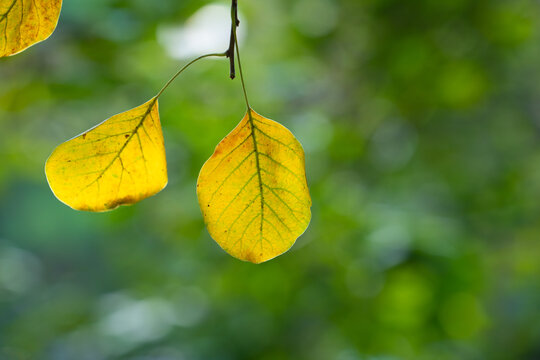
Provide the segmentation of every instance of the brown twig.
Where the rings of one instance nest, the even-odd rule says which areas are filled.
[[[231,11],[231,27],[230,40],[229,47],[225,53],[229,59],[230,63],[230,78],[233,79],[235,78],[235,35],[236,27],[238,27],[240,23],[238,17],[237,4],[237,0],[232,0]]]

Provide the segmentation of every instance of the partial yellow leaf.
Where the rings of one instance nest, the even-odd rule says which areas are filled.
[[[238,126],[218,144],[214,153],[204,165],[199,175],[197,186],[198,199],[209,233],[222,248],[234,257],[255,263],[260,263],[271,259],[287,251],[308,226],[311,216],[311,200],[306,180],[304,152],[301,145],[288,129],[276,122],[261,116],[250,109]]]
[[[119,206],[132,204],[157,193],[167,185],[167,169],[163,136],[159,116],[157,98],[153,98],[145,104],[112,117],[84,133],[58,146],[47,160],[45,170],[50,187],[58,199],[74,209],[90,211],[104,211],[113,209]]]
[[[57,24],[62,4],[62,0],[0,0],[0,35],[0,57],[9,56],[18,53],[35,44],[48,38],[53,32]]]

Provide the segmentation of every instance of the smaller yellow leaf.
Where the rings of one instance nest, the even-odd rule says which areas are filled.
[[[74,209],[90,211],[102,211],[111,210],[119,206],[132,204],[157,193],[167,185],[167,169],[163,136],[159,117],[157,97],[138,107],[116,115],[78,136],[58,146],[53,152],[47,161],[45,168],[47,178],[52,191],[58,199]]]
[[[62,4],[62,0],[0,0],[0,29],[2,36],[0,36],[0,57],[10,56],[18,53],[35,44],[48,38],[53,32],[57,24]]]
[[[306,181],[304,153],[301,145],[288,129],[276,122],[265,118],[250,109],[234,130],[219,143],[214,153],[201,169],[197,185],[197,193],[202,213],[210,235],[223,249],[233,256],[242,260],[259,263],[269,260],[287,251],[308,226],[311,216],[311,199]]]

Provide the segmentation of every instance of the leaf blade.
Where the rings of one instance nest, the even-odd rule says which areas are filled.
[[[144,104],[110,118],[93,128],[59,145],[53,152],[46,163],[45,169],[50,188],[58,199],[67,205],[77,210],[93,211],[97,212],[111,210],[121,205],[129,205],[160,192],[167,185],[167,168],[163,136],[159,116],[157,99],[153,98]]]
[[[60,14],[62,4],[62,0],[0,0],[0,27],[3,31],[3,36],[0,36],[0,57],[4,57],[14,55],[26,49],[31,46],[48,38],[55,30]]]
[[[197,193],[202,213],[210,235],[226,252],[239,259],[256,263],[267,261],[287,251],[308,226],[311,216],[311,200],[306,182],[304,153],[300,144],[288,129],[278,123],[263,117],[250,109],[235,129],[222,140],[201,170],[197,185]]]

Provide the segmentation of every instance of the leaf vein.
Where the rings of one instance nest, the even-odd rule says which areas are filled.
[[[286,166],[269,155],[261,152],[260,155],[261,155],[275,163],[283,168],[293,175],[300,183],[303,183],[302,179],[300,177],[297,173],[294,172]]]
[[[285,223],[272,207],[267,203],[265,203],[266,207],[268,207],[273,214],[280,222],[290,233],[291,231],[291,230]]]
[[[260,194],[256,196],[246,205],[246,206],[238,215],[228,228],[227,240],[227,242],[229,238],[233,228],[236,223],[240,218],[251,206],[260,196]]]
[[[254,128],[263,135],[269,139],[279,144],[288,149],[295,155],[300,159],[302,159],[298,153],[289,145],[284,143],[278,139],[270,135],[263,131],[258,127],[255,126]]]
[[[246,182],[238,192],[228,204],[222,211],[219,216],[216,222],[220,222],[219,221],[227,209],[233,204],[236,199],[246,188],[253,178],[255,178],[256,174],[255,172]]]
[[[118,159],[133,137],[133,136],[137,135],[139,141],[139,145],[141,148],[141,152],[145,166],[146,171],[147,175],[146,179],[148,182],[148,171],[146,165],[146,161],[144,158],[144,154],[142,151],[142,146],[140,142],[140,139],[138,135],[138,130],[141,125],[150,112],[153,107],[156,103],[157,99],[155,98],[149,104],[147,109],[141,118],[138,124],[135,128],[131,133],[117,153],[117,154],[105,168],[101,172],[99,176],[93,181],[86,186],[85,189],[92,185],[93,183],[98,181],[104,175],[117,159]]]
[[[231,156],[233,152],[242,146],[250,137],[249,135],[244,139],[243,139],[241,143],[240,143],[227,154],[228,155],[223,156],[219,163],[210,171],[209,175],[213,174],[214,172],[225,160]]]
[[[295,212],[302,213],[298,211],[291,208],[275,191],[265,184],[262,185],[267,188],[277,199],[281,201],[290,212],[293,217],[294,217],[296,221],[301,222],[301,220],[296,216]]]
[[[283,237],[280,231],[278,231],[278,230],[273,223],[266,219],[264,221],[272,227],[273,229],[278,235],[282,241],[284,241]]]
[[[255,153],[255,151],[252,151],[244,157],[244,159],[227,175],[216,189],[211,196],[210,201],[210,203],[213,199],[215,195],[226,182],[243,164],[251,155]]]

